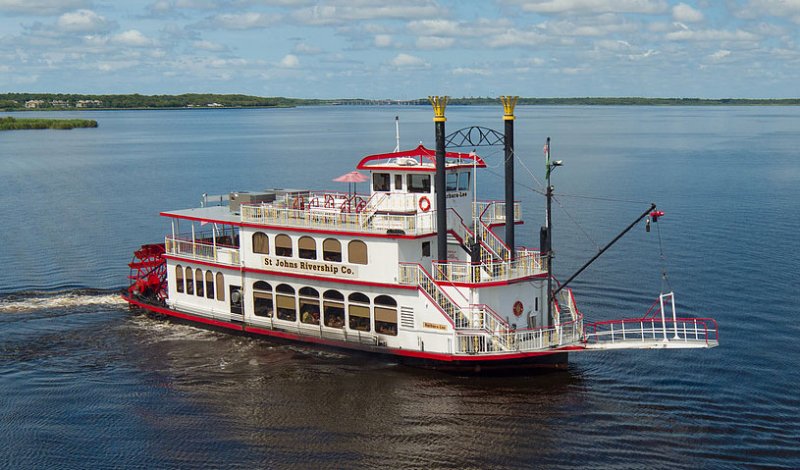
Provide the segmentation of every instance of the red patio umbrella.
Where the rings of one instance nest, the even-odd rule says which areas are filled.
[[[333,179],[333,181],[338,182],[348,182],[348,194],[350,193],[350,186],[352,183],[352,192],[354,196],[356,192],[356,183],[368,181],[369,177],[355,170],[350,172]],[[350,204],[351,200],[348,195],[348,206]]]

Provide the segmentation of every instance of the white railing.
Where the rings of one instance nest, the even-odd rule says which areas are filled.
[[[240,252],[239,248],[225,245],[214,244],[207,242],[199,242],[166,236],[165,241],[165,253],[196,260],[211,261],[227,265],[236,266],[240,266]]]
[[[434,280],[445,282],[474,283],[481,283],[511,280],[545,274],[546,272],[541,253],[537,251],[519,250],[515,259],[507,261],[491,259],[475,263],[455,261],[441,262],[433,262],[433,272]]]
[[[469,326],[469,320],[461,308],[440,288],[420,265],[416,264],[401,264],[399,266],[398,282],[401,284],[417,286],[423,290],[451,320],[456,328],[465,328]]]
[[[501,201],[476,201],[473,205],[473,218],[481,220],[488,224],[504,223],[506,219],[505,202]],[[521,206],[519,202],[514,202],[514,221],[516,222],[521,221]]]
[[[549,349],[577,344],[581,340],[582,330],[582,320],[546,328],[514,330],[507,333],[497,333],[493,335],[488,335],[484,333],[476,333],[468,334],[458,333],[456,340],[456,352],[467,354],[485,354],[503,352],[525,352]]]
[[[604,321],[587,324],[584,340],[588,348],[606,349],[621,348],[631,348],[635,345],[642,347],[671,347],[675,348],[688,347],[713,347],[718,345],[718,328],[715,320],[708,318],[679,318],[675,319],[645,318],[643,319],[627,319]]]
[[[306,209],[293,209],[278,207],[272,205],[263,204],[259,205],[241,205],[241,218],[243,222],[268,225],[276,225],[347,231],[373,233],[385,233],[389,231],[397,231],[407,234],[417,235],[430,233],[436,230],[434,211],[411,215],[371,214],[362,212],[354,213],[344,213],[336,209],[327,210],[323,207],[318,208],[310,207]]]

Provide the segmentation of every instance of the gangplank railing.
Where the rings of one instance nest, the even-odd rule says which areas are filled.
[[[679,318],[675,319],[645,318],[643,319],[626,319],[602,321],[586,324],[586,332],[584,340],[588,348],[608,349],[619,348],[632,348],[634,343],[639,343],[643,347],[715,347],[719,341],[717,322],[713,319],[707,318]]]

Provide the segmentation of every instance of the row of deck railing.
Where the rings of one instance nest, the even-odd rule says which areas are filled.
[[[165,239],[165,252],[171,255],[175,255],[195,260],[206,261],[210,261],[226,265],[235,266],[239,266],[241,261],[239,248],[215,243],[211,240],[187,240],[176,237],[168,236]]]
[[[439,262],[435,260],[432,264],[434,280],[441,282],[470,283],[479,283],[507,281],[546,274],[546,259],[539,251],[519,250],[515,259],[505,261],[501,260],[491,259],[473,263],[469,262],[453,261]]]
[[[681,343],[688,345],[703,343],[707,346],[716,345],[719,341],[717,324],[715,320],[707,318],[680,318],[674,319],[645,318],[641,319],[627,319],[603,321],[587,324],[584,341],[589,348],[596,347],[613,348],[615,344],[624,347],[634,343],[650,344],[669,343],[671,347],[680,347]]]

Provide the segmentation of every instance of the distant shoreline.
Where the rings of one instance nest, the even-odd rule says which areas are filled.
[[[65,130],[77,128],[95,128],[99,126],[95,120],[75,119],[38,119],[16,118],[10,117],[0,117],[0,131],[19,130],[44,129],[52,129]]]
[[[109,110],[206,109],[281,108],[307,106],[383,106],[390,105],[429,106],[427,97],[407,100],[346,98],[342,99],[303,99],[279,97],[266,97],[232,94],[141,95],[137,94],[97,95],[31,93],[0,93],[0,111],[60,111]],[[800,106],[800,98],[766,99],[727,98],[723,99],[688,98],[597,97],[559,98],[537,98],[523,97],[518,99],[518,105],[607,106]],[[451,98],[448,104],[457,106],[484,105],[499,105],[499,98],[483,97]]]

